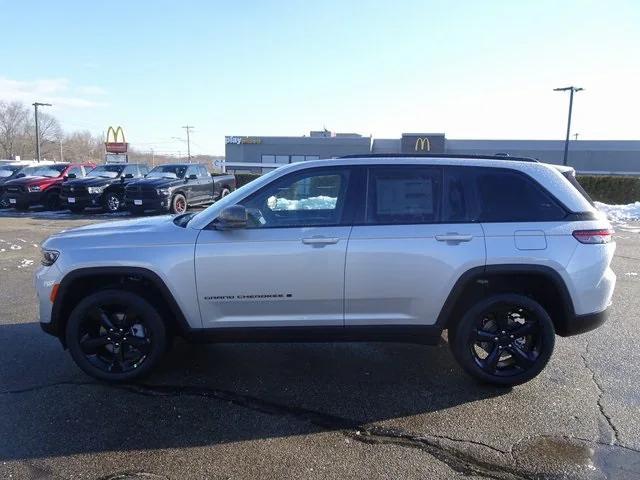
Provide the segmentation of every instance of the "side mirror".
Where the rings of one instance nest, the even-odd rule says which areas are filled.
[[[128,174],[125,174],[123,178],[128,179],[134,178],[134,175],[130,173],[126,173]]]
[[[248,217],[246,208],[242,205],[233,205],[225,208],[221,211],[214,224],[217,230],[226,230],[246,228],[248,223]]]
[[[187,180],[195,180],[197,179],[197,175],[193,174],[190,174],[187,178]]]

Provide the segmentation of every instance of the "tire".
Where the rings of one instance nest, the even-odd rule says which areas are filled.
[[[482,382],[500,386],[514,386],[527,382],[535,377],[544,369],[552,354],[555,342],[555,331],[553,323],[548,314],[540,304],[529,298],[518,294],[502,294],[493,296],[479,302],[469,309],[457,325],[449,331],[449,343],[453,354],[460,366],[471,376]]]
[[[29,206],[30,207],[28,203],[18,203],[14,204],[14,206],[15,209],[21,211],[25,211],[29,210]]]
[[[104,195],[103,202],[103,206],[104,210],[110,213],[115,213],[121,210],[123,203],[121,196],[114,192],[109,192]]]
[[[59,210],[60,206],[59,196],[57,192],[52,192],[47,194],[44,198],[43,205],[46,210]]]
[[[230,193],[231,193],[229,189],[225,187],[225,188],[222,189],[220,193],[220,197],[219,198],[221,199],[225,197]]]
[[[170,209],[171,214],[181,214],[187,212],[187,202],[185,196],[181,194],[176,194],[171,198]]]
[[[73,213],[78,214],[82,213],[85,209],[84,207],[72,206],[68,206],[69,210]]]
[[[137,294],[117,289],[110,289],[96,292],[83,299],[72,311],[65,332],[66,344],[75,363],[87,374],[97,379],[109,382],[126,382],[139,379],[148,374],[158,363],[167,348],[167,332],[166,325],[157,311],[149,302]]]

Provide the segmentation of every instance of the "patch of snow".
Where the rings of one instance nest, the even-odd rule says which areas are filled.
[[[626,272],[625,275],[628,276],[634,276],[632,277],[638,276],[638,273],[636,272]]]
[[[20,250],[22,247],[21,246],[12,244],[10,247],[11,250]]]
[[[291,200],[284,198],[277,198],[273,196],[267,200],[267,204],[270,209],[275,211],[290,210],[330,210],[335,209],[337,199],[336,197],[322,196],[313,197],[297,200]]]
[[[613,222],[618,222],[631,221],[635,220],[640,221],[640,200],[633,203],[625,205],[611,205],[599,202],[594,202],[596,207],[601,211],[605,213],[609,220]]]
[[[18,264],[18,268],[23,268],[31,266],[34,264],[34,260],[27,259],[23,259],[19,265]]]

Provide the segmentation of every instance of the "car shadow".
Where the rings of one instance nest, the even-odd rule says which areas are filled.
[[[109,385],[97,382],[80,372],[57,340],[42,333],[37,323],[0,325],[0,348],[3,353],[0,375],[2,379],[0,429],[0,460],[41,458],[114,451],[134,451],[209,446],[217,444],[303,435],[324,431],[360,430],[374,424],[392,428],[442,429],[437,415],[424,415],[506,394],[510,391],[480,385],[469,378],[456,366],[445,342],[436,347],[387,343],[273,344],[228,344],[194,345],[178,340],[154,374],[137,384]]]

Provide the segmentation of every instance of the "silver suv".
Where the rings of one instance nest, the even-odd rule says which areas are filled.
[[[437,156],[366,156],[299,163],[281,167],[240,188],[200,213],[110,222],[73,229],[50,237],[43,245],[43,266],[35,273],[42,329],[60,338],[80,368],[97,379],[127,382],[151,371],[175,336],[216,342],[277,341],[386,341],[436,344],[446,328],[452,352],[463,369],[481,381],[502,385],[516,385],[532,379],[543,369],[553,352],[555,335],[568,336],[591,330],[604,321],[616,280],[610,266],[615,247],[609,222],[599,214],[573,177],[573,171],[525,159],[490,157]]]

